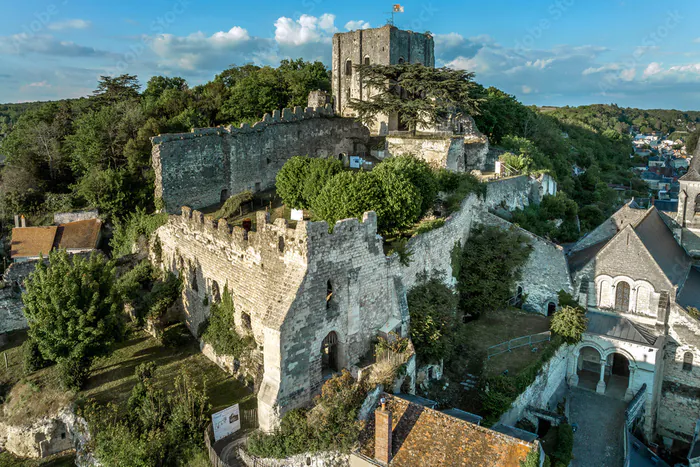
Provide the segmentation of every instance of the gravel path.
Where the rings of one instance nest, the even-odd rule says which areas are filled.
[[[574,443],[572,467],[619,467],[623,466],[624,456],[622,441],[622,428],[624,424],[624,413],[627,402],[573,387],[569,393],[570,401],[570,423],[579,425],[574,437]]]

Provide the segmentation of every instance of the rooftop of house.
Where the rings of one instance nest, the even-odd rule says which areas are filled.
[[[521,462],[536,445],[509,435],[501,433],[400,398],[385,394],[387,401],[387,410],[391,412],[393,433],[392,444],[392,459],[388,466],[397,467],[417,467],[443,465],[459,465],[467,467],[519,467]],[[360,437],[361,446],[359,452],[365,459],[375,458],[375,419],[371,416]]]
[[[29,258],[34,258],[41,255],[47,256],[53,248],[62,248],[68,250],[91,250],[97,248],[102,222],[98,219],[86,220],[62,224],[54,226],[17,227],[12,230],[10,255],[12,259]]]

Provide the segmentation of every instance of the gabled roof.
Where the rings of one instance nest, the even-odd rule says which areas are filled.
[[[588,321],[587,332],[600,335],[603,335],[646,345],[653,345],[657,338],[653,331],[618,315],[591,311],[588,311],[586,315]]]
[[[468,467],[520,467],[520,463],[535,445],[508,435],[497,432],[423,406],[412,403],[398,397],[387,395],[387,408],[392,414],[392,424],[393,430],[391,467],[463,466]],[[360,436],[360,453],[367,458],[374,458],[375,422],[374,417],[370,417],[366,426]]]
[[[55,242],[58,248],[63,248],[67,250],[78,249],[83,250],[96,248],[99,238],[102,222],[98,219],[90,219],[63,224],[59,224]]]
[[[12,259],[19,258],[27,258],[38,257],[40,254],[46,256],[52,250],[57,228],[56,226],[48,226],[46,227],[27,227],[13,228],[12,233],[10,251],[10,256]]]
[[[663,221],[656,209],[652,207],[647,213],[647,215],[633,228],[642,242],[666,276],[673,285],[678,285],[684,280],[688,272],[691,261],[685,251],[678,243],[671,232]]]

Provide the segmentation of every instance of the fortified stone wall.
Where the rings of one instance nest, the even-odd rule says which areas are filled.
[[[364,150],[369,137],[369,131],[354,120],[335,118],[330,104],[323,108],[302,108],[286,109],[265,115],[261,121],[252,126],[243,123],[240,128],[227,127],[196,129],[189,133],[159,135],[153,138],[152,160],[155,173],[155,197],[163,199],[167,213],[178,213],[181,206],[186,205],[196,209],[201,209],[221,202],[231,195],[245,190],[260,191],[273,187],[276,174],[288,159],[296,155],[308,155],[314,157],[337,157],[342,153],[351,153]]]
[[[539,191],[539,183],[535,180],[526,175],[497,179],[489,182],[485,201],[485,205],[491,209],[500,207],[507,210],[522,209],[532,203],[539,204],[540,199],[536,196]]]
[[[337,222],[329,235],[326,222],[307,223],[308,265],[307,273],[281,329],[281,367],[282,380],[279,384],[279,405],[284,410],[306,404],[320,389],[322,382],[322,342],[333,332],[337,337],[338,366],[352,368],[362,357],[371,355],[377,334],[380,329],[395,330],[404,336],[408,329],[408,314],[401,311],[401,304],[405,302],[405,292],[383,252],[382,239],[377,233],[376,215],[372,212],[365,214],[362,222],[352,219]],[[266,377],[266,391],[274,388]],[[332,294],[328,301],[329,289]]]
[[[657,431],[663,436],[679,439],[689,443],[692,439],[695,423],[700,416],[700,324],[697,319],[691,317],[680,307],[675,304],[669,314],[668,333],[664,355],[664,367],[663,378],[657,422]],[[693,357],[690,369],[684,369],[684,357],[689,351]]]
[[[499,423],[514,426],[521,419],[527,416],[526,412],[529,407],[555,412],[558,402],[565,396],[567,388],[566,381],[568,360],[571,347],[563,344],[556,352],[549,361],[545,363],[535,379],[518,397],[512,404],[510,409],[500,417]]]
[[[521,228],[515,226],[511,223],[497,216],[486,211],[482,211],[480,218],[481,222],[486,225],[496,226],[506,230],[515,228],[529,239],[532,249],[527,261],[522,270],[522,277],[518,285],[521,286],[526,297],[523,309],[534,312],[541,313],[546,315],[548,311],[548,305],[551,301],[558,306],[558,291],[563,290],[570,294],[574,292],[564,251],[562,247]]]

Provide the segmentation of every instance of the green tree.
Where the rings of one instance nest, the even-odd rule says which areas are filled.
[[[567,344],[575,344],[581,341],[582,335],[586,331],[588,320],[585,316],[585,311],[578,307],[566,306],[555,313],[550,324],[551,331],[560,336]]]
[[[303,187],[302,194],[303,204],[306,209],[310,208],[314,201],[325,186],[334,176],[343,171],[343,165],[338,159],[329,159],[311,158],[308,164],[306,177],[303,181]]]
[[[371,172],[356,172],[344,171],[334,176],[326,185],[312,204],[312,209],[315,217],[327,221],[332,229],[336,221],[352,217],[361,218],[364,212],[375,211],[378,215],[385,210],[385,194],[383,186],[378,176]]]
[[[277,193],[282,199],[285,204],[291,208],[300,209],[308,209],[310,206],[305,202],[304,191],[305,183],[309,174],[309,167],[311,160],[308,156],[294,156],[287,161],[276,175],[276,187]]]
[[[439,276],[428,279],[425,278],[410,290],[407,297],[411,323],[410,335],[419,359],[429,363],[436,363],[443,359],[449,359],[452,347],[451,335],[459,324],[456,314],[458,299],[454,292],[442,282]]]
[[[462,250],[459,261],[457,289],[460,295],[459,309],[466,315],[477,316],[490,310],[505,308],[507,300],[513,296],[516,284],[521,276],[521,268],[526,262],[532,249],[527,237],[514,228],[505,230],[492,226],[479,226],[474,229]]]
[[[421,64],[402,64],[394,65],[362,64],[355,67],[363,83],[371,92],[372,98],[367,100],[352,99],[349,106],[357,112],[359,120],[369,125],[373,124],[379,114],[398,114],[400,121],[414,133],[421,127],[429,127],[446,120],[452,115],[458,117],[477,114],[481,100],[481,89],[474,82],[474,73],[460,70],[428,67]]]
[[[50,252],[48,265],[40,261],[26,283],[26,291],[22,297],[25,306],[24,312],[29,324],[29,335],[36,342],[43,357],[58,364],[61,371],[62,382],[66,388],[80,389],[88,377],[91,364],[95,358],[108,352],[111,344],[122,336],[122,320],[120,314],[123,307],[115,286],[115,265],[100,254],[93,254],[88,258],[77,256],[70,257],[63,249]]]
[[[436,199],[438,191],[438,184],[436,176],[433,170],[426,162],[411,155],[401,155],[389,158],[380,163],[373,171],[382,174],[388,172],[398,173],[408,179],[416,188],[419,192],[421,199],[420,212],[424,213],[431,209]]]
[[[380,231],[386,233],[402,231],[413,225],[419,219],[421,212],[421,206],[422,198],[418,189],[413,185],[409,179],[399,172],[389,170],[377,172],[376,175],[379,179],[384,193],[384,200],[376,209]]]
[[[116,77],[101,76],[97,88],[93,93],[93,98],[100,103],[112,104],[121,101],[137,99],[139,96],[140,85],[137,76],[128,74],[124,74]]]

